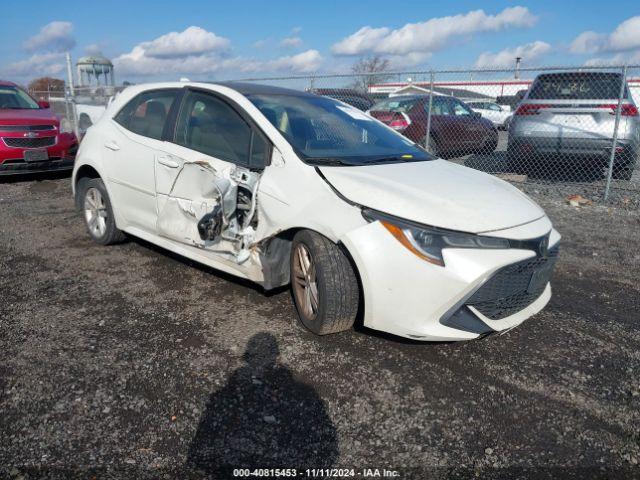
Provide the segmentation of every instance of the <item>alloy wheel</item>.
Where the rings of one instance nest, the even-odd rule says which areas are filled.
[[[84,213],[86,222],[90,232],[95,237],[100,238],[105,235],[107,227],[107,215],[108,217],[107,207],[103,196],[97,188],[91,187],[86,192],[84,202]]]
[[[300,243],[296,246],[293,258],[293,272],[294,276],[293,280],[294,292],[297,302],[303,313],[307,318],[312,320],[316,318],[318,313],[319,298],[315,263],[308,249],[304,244]]]

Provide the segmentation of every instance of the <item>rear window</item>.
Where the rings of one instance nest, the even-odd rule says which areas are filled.
[[[370,111],[390,111],[395,112],[408,113],[421,99],[417,98],[403,99],[399,99],[397,96],[396,98],[388,99],[378,103],[371,107]]]
[[[616,73],[586,73],[577,72],[573,73],[551,74],[539,75],[534,82],[528,97],[530,99],[548,99],[553,100],[558,99],[579,100],[598,99],[596,100],[613,99],[619,98],[620,89],[621,75]]]

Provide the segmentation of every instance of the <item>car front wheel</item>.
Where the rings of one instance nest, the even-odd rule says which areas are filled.
[[[291,252],[291,281],[293,297],[300,321],[304,326],[315,334],[323,335],[351,329],[357,314],[359,301],[359,288],[355,271],[349,259],[340,247],[321,235],[311,231],[301,231],[294,236]]]
[[[125,234],[116,227],[113,211],[109,197],[103,182],[98,178],[80,180],[78,187],[79,205],[81,209],[87,230],[93,240],[102,245],[108,245],[120,242],[125,239]]]

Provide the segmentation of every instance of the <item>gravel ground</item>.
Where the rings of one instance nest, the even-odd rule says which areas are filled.
[[[578,209],[543,194],[539,199],[564,237],[553,285],[554,297],[545,311],[508,333],[478,341],[446,344],[413,343],[362,329],[320,339],[298,328],[288,290],[266,295],[258,288],[182,259],[139,240],[104,248],[91,242],[73,205],[67,177],[50,180],[32,178],[0,183],[0,414],[0,478],[233,478],[223,465],[265,468],[355,468],[355,478],[363,478],[367,468],[395,470],[400,478],[640,478],[640,413],[639,250],[640,216],[637,210],[592,205]]]

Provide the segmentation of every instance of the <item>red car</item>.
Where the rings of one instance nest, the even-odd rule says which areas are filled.
[[[72,169],[78,145],[78,141],[75,135],[68,127],[62,126],[60,120],[51,109],[48,102],[37,102],[29,94],[12,82],[0,81],[0,175],[49,171],[68,170]]]
[[[420,145],[424,146],[429,135],[429,146],[428,150],[436,156],[447,157],[470,153],[490,153],[494,151],[498,142],[498,133],[492,122],[483,118],[464,103],[455,97],[433,95],[432,100],[430,126],[430,134],[427,135],[429,100],[429,95],[407,95],[391,97],[376,104],[369,111],[370,115],[398,131],[411,140]]]

